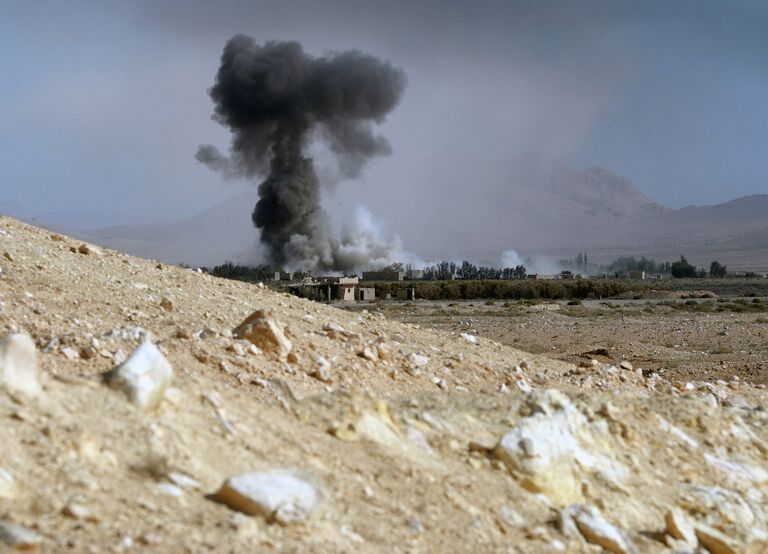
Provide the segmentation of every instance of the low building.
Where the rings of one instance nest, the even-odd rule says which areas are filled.
[[[628,274],[628,278],[632,280],[644,280],[646,279],[646,275],[645,271],[629,271]]]
[[[412,269],[408,271],[406,275],[406,279],[411,280],[422,280],[424,277],[424,270],[422,269]]]
[[[396,293],[396,298],[399,300],[416,300],[415,287],[406,287],[404,288],[399,288]]]
[[[331,284],[331,300],[337,300],[345,302],[354,302],[356,299],[356,290],[359,280],[357,276],[343,276],[341,277],[334,277],[326,278],[326,281]]]
[[[357,301],[372,301],[376,299],[375,288],[371,287],[359,287],[357,290]]]
[[[405,271],[367,271],[362,273],[362,281],[403,281],[405,277]]]
[[[276,271],[274,275],[274,280],[277,281],[293,281],[295,276],[294,272],[286,272]]]
[[[332,301],[355,302],[357,298],[356,290],[359,280],[357,276],[345,276],[341,277],[322,277],[317,280],[309,278],[304,279],[301,283],[289,286],[290,292],[300,297],[309,298],[313,300],[330,302]]]

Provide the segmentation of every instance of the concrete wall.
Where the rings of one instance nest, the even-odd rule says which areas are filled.
[[[359,287],[357,296],[359,301],[366,301],[375,300],[376,296],[375,292],[375,288],[371,287]]]
[[[402,281],[405,276],[405,272],[385,271],[370,271],[368,272],[363,272],[362,277],[363,280],[372,281]]]

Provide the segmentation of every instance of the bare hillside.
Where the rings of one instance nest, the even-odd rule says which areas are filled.
[[[764,389],[736,381],[677,383],[628,365],[578,367],[469,335],[431,331],[390,321],[374,311],[350,313],[271,291],[94,247],[6,218],[0,218],[0,442],[0,543],[12,548],[58,552],[232,552],[255,551],[332,552],[688,552],[764,552],[768,535],[766,397]]]

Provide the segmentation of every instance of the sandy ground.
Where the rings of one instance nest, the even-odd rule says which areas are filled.
[[[743,381],[677,380],[677,376],[617,367],[617,360],[654,347],[637,340],[637,352],[616,341],[607,358],[585,368],[556,358],[601,347],[621,321],[613,312],[604,319],[535,311],[514,316],[477,318],[469,305],[450,329],[429,329],[439,323],[435,315],[337,309],[248,285],[92,247],[7,218],[0,219],[0,339],[14,332],[30,335],[40,375],[28,372],[40,392],[20,392],[0,373],[0,546],[51,552],[589,552],[763,552],[766,545],[768,497],[768,398],[763,389]],[[225,479],[255,471],[285,471],[313,486],[320,500],[304,518],[279,524],[273,514],[247,515],[212,498]],[[154,409],[142,410],[121,391],[107,387],[102,377],[147,339],[157,346],[173,368],[172,382]],[[256,309],[263,309],[291,342],[290,356],[233,336],[233,330]],[[687,541],[676,539],[664,516],[676,509],[691,526]],[[567,350],[566,331],[583,337],[573,352]],[[420,323],[403,324],[394,318],[421,317]],[[669,319],[669,333],[686,323]],[[727,340],[742,335],[728,328]]]
[[[636,366],[674,380],[729,380],[734,377],[754,383],[768,383],[768,301],[761,298],[733,298],[689,300],[587,301],[578,306],[569,306],[564,302],[528,306],[516,304],[506,306],[499,300],[488,306],[483,301],[465,302],[425,302],[381,304],[388,316],[402,321],[457,333],[473,333],[526,351],[546,354],[552,357],[578,364],[592,358],[609,364],[627,360]]]

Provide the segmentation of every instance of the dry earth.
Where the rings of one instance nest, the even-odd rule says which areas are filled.
[[[453,332],[477,334],[526,351],[542,353],[577,365],[591,359],[617,364],[625,360],[646,371],[659,373],[669,379],[681,381],[742,379],[757,384],[768,384],[768,302],[764,298],[728,298],[671,301],[667,298],[636,301],[586,301],[580,306],[569,306],[564,302],[533,305],[509,304],[498,301],[486,305],[483,301],[394,303],[382,306],[388,316],[398,320]]]
[[[0,335],[29,334],[34,348],[17,335],[4,339],[0,357],[0,545],[50,552],[470,552],[764,552],[766,547],[768,400],[764,390],[743,381],[680,382],[660,374],[598,362],[585,368],[538,354],[527,353],[485,338],[394,322],[375,312],[348,312],[247,285],[92,247],[7,218],[0,218]],[[226,494],[214,495],[227,478],[257,471],[278,471],[303,487],[299,491],[263,472],[247,491],[235,479]],[[102,376],[117,366],[112,382],[140,377],[133,388],[110,389]],[[174,370],[170,387],[162,375],[168,366],[144,340],[155,343]],[[256,309],[273,314],[239,326]],[[121,364],[142,343],[140,354]]]

